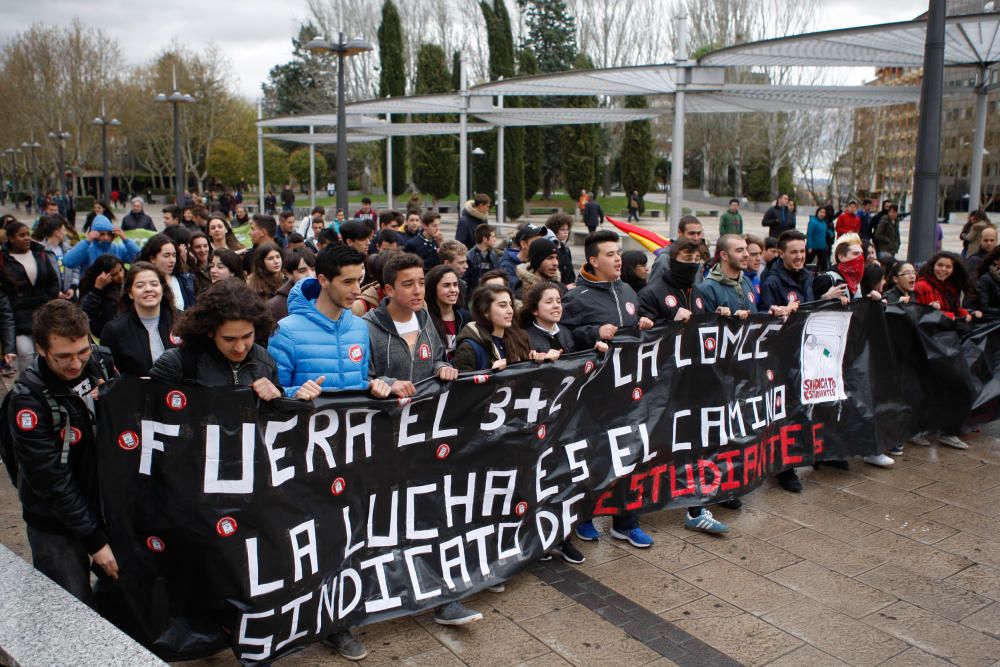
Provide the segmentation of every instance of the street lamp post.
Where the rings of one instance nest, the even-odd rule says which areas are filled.
[[[41,144],[35,141],[32,131],[30,142],[23,142],[21,147],[30,150],[30,161],[29,168],[30,172],[33,203],[37,205],[39,194],[36,169],[37,169],[36,149],[41,148]]]
[[[471,155],[473,158],[469,162],[469,169],[468,167],[469,177],[470,197],[474,197],[478,191],[475,182],[473,178],[473,174],[476,160],[474,158],[478,158],[483,156],[487,153],[480,147],[474,147],[471,151]],[[464,205],[464,202],[460,202],[460,207]]]
[[[180,140],[179,117],[179,108],[180,104],[192,103],[196,100],[191,96],[178,91],[176,76],[176,68],[173,72],[173,92],[169,95],[162,93],[156,95],[154,101],[160,103],[170,103],[173,109],[174,152],[175,170],[175,206],[183,206],[183,196],[185,183]]]
[[[65,141],[71,137],[71,134],[62,130],[60,119],[58,131],[53,131],[48,133],[48,137],[57,142],[59,179],[61,190],[61,195],[65,198],[68,194],[68,190],[66,180],[64,160],[64,151]]]
[[[347,57],[373,50],[373,46],[365,40],[358,37],[347,40],[344,33],[340,32],[336,42],[321,38],[312,39],[305,44],[305,48],[317,52],[328,52],[337,54],[338,59],[337,88],[337,174],[336,178],[337,198],[337,208],[347,212],[349,208],[347,166],[347,130],[345,100],[345,61]]]
[[[11,161],[12,177],[13,197],[15,209],[19,209],[19,202],[18,191],[19,191],[17,162],[16,161],[16,156],[20,151],[19,149],[12,147],[3,152],[10,157]]]
[[[102,100],[101,107],[101,115],[94,118],[91,124],[101,128],[102,138],[102,163],[103,175],[102,186],[100,194],[100,200],[108,204],[110,196],[110,188],[109,165],[107,150],[107,133],[108,127],[119,127],[122,123],[116,118],[108,118],[106,114],[104,102]]]

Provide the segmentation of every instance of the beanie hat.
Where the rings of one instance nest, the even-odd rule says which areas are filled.
[[[528,262],[531,270],[537,270],[543,261],[557,252],[556,245],[547,238],[541,237],[532,241],[528,249]]]
[[[96,215],[92,221],[91,230],[98,232],[112,232],[114,228],[110,220],[105,215]]]

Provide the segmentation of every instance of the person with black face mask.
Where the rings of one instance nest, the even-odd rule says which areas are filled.
[[[663,271],[638,292],[640,314],[650,318],[657,324],[675,320],[687,321],[692,314],[705,312],[704,300],[694,284],[701,267],[699,260],[699,243],[683,237],[671,244],[669,251],[669,271]]]

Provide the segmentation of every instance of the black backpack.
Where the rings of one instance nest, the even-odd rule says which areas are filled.
[[[43,398],[50,411],[54,431],[62,430],[61,463],[67,463],[72,437],[72,428],[67,410],[58,404],[45,383],[33,367],[22,373],[18,382]],[[16,383],[0,403],[0,456],[13,485],[17,488],[19,468],[13,448],[13,426],[8,419],[11,396],[18,390]],[[106,381],[113,377],[109,369],[111,359],[110,350],[101,346],[93,345],[92,359],[96,361],[101,377]]]

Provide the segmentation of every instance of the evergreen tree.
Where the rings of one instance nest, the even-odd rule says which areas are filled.
[[[385,0],[382,9],[382,21],[378,30],[378,45],[381,65],[379,75],[379,97],[401,97],[406,95],[406,78],[404,58],[404,41],[402,25],[398,10],[393,0]],[[392,144],[393,182],[393,194],[398,195],[406,191],[406,153],[405,140],[397,137]],[[381,167],[383,183],[387,182],[385,160]],[[402,122],[403,118],[396,117],[393,122]]]
[[[321,111],[328,111],[336,106],[336,78],[335,59],[328,54],[310,52],[303,45],[320,34],[319,30],[311,21],[300,26],[297,37],[293,38],[293,59],[287,63],[271,67],[267,81],[262,86],[264,97],[264,110],[267,115],[287,115]]]
[[[543,131],[541,127],[535,126],[530,126],[523,129],[524,135],[524,178],[525,200],[531,200],[538,192],[541,185],[544,154]],[[529,49],[520,49],[519,54],[518,75],[532,75],[538,73],[537,62],[533,52]],[[537,108],[539,104],[537,98],[530,96],[521,99],[521,106],[525,108]]]
[[[522,46],[532,51],[536,58],[538,69],[541,73],[561,72],[570,69],[577,54],[575,20],[563,0],[518,0],[527,24],[527,40]],[[545,128],[541,130],[543,139],[541,180],[545,198],[549,197],[561,167],[567,162],[560,157],[562,141],[560,128]],[[553,105],[562,106],[566,100],[559,98],[549,98]]]
[[[644,196],[652,182],[655,158],[651,130],[651,122],[647,120],[629,122],[625,124],[620,158],[621,172],[621,184],[628,197],[634,191],[638,191],[640,198]],[[648,100],[642,96],[625,96],[625,108],[648,109]]]
[[[509,78],[515,76],[515,62],[511,22],[504,0],[493,0],[493,6],[484,0],[479,3],[486,21],[489,50],[489,67],[490,79]],[[517,127],[508,127],[504,133],[504,196],[506,204],[505,213],[512,219],[518,219],[524,212],[524,129]],[[520,97],[504,97],[504,106],[515,108],[520,106]]]
[[[441,136],[431,136],[413,137],[413,180],[418,190],[431,196],[435,202],[447,196],[451,191],[454,182],[457,163],[453,137],[445,135]],[[440,46],[429,44],[422,44],[418,52],[417,62],[416,95],[448,92],[452,82],[446,54]],[[440,119],[434,116],[414,116],[414,122],[433,122]]]
[[[567,194],[571,199],[576,199],[584,188],[589,191],[596,191],[598,167],[601,148],[600,128],[594,124],[566,125],[561,128],[560,151],[562,174]],[[566,106],[572,108],[590,108],[599,106],[596,96],[573,96],[566,98]],[[587,56],[580,54],[574,64],[574,69],[592,69],[593,65]]]

